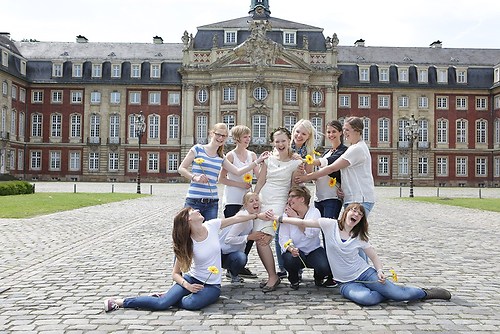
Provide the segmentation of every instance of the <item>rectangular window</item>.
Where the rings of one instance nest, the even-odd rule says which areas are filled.
[[[457,97],[456,100],[456,106],[457,110],[467,110],[467,97]]]
[[[448,109],[448,97],[438,96],[436,99],[436,108],[439,109]]]
[[[378,107],[381,109],[388,109],[390,106],[390,96],[388,95],[379,95],[378,98]]]
[[[24,150],[20,149],[18,151],[17,160],[17,164],[18,170],[24,170]]]
[[[50,151],[50,170],[53,171],[60,171],[61,169],[61,152],[59,151]]]
[[[111,70],[111,77],[114,78],[120,78],[121,76],[121,65],[119,64],[113,64]]]
[[[62,103],[63,93],[62,91],[58,90],[56,91],[51,91],[51,102],[54,103]]]
[[[208,117],[205,115],[198,115],[196,119],[196,142],[199,143],[205,143],[207,142],[208,132]]]
[[[369,71],[369,67],[360,67],[359,70],[359,81],[362,82],[369,82],[370,80]]]
[[[13,100],[16,100],[17,98],[17,87],[16,85],[12,85],[11,90],[11,96]]]
[[[53,64],[53,69],[52,76],[55,77],[62,77],[63,75],[63,68],[62,64]]]
[[[476,143],[479,144],[486,144],[487,142],[487,121],[483,120],[480,120],[476,121]]]
[[[379,156],[378,159],[378,175],[383,176],[388,176],[389,174],[389,157],[385,156]]]
[[[456,160],[456,176],[467,176],[467,158],[465,157],[457,157]]]
[[[94,91],[92,92],[91,93],[91,104],[100,104],[101,102],[101,93],[98,91]]]
[[[436,175],[439,176],[448,176],[448,158],[446,157],[437,157],[436,160]]]
[[[179,134],[180,120],[179,116],[173,115],[172,115],[168,117],[168,126],[169,124],[168,133],[168,138],[171,139],[179,139]]]
[[[119,154],[116,152],[110,152],[109,155],[108,167],[109,171],[118,171],[119,169]]]
[[[62,116],[59,114],[52,114],[51,117],[51,137],[61,137],[62,120]]]
[[[500,109],[500,95],[498,95],[494,97],[494,108],[496,109]]]
[[[6,67],[8,67],[8,57],[9,55],[7,51],[3,51],[2,49],[2,65]]]
[[[159,154],[157,153],[148,153],[148,172],[159,172]]]
[[[135,172],[138,170],[139,164],[139,153],[129,153],[128,158],[128,170],[131,172]]]
[[[131,78],[140,78],[141,76],[141,65],[139,64],[132,64],[131,67]]]
[[[167,172],[177,172],[179,163],[179,154],[177,153],[168,153],[167,158],[168,164],[167,168]]]
[[[69,170],[72,171],[79,171],[81,167],[81,161],[80,152],[70,152],[69,155]]]
[[[421,109],[427,109],[428,107],[428,97],[424,96],[420,96],[419,98],[418,96],[418,108]]]
[[[253,116],[252,117],[252,143],[255,144],[265,144],[267,139],[267,133],[266,135],[267,129],[267,117],[264,115],[255,115]]]
[[[35,103],[43,103],[43,91],[33,91],[32,94],[32,102]]]
[[[298,103],[297,102],[297,89],[295,88],[286,87],[284,91],[284,99],[285,103],[292,104]]]
[[[500,157],[495,157],[494,162],[494,177],[500,177]]]
[[[150,70],[150,77],[153,78],[160,78],[161,71],[161,67],[160,64],[152,64]]]
[[[359,108],[369,108],[370,106],[370,95],[360,95],[359,98]]]
[[[160,137],[159,136],[160,116],[156,115],[151,115],[147,118],[149,119],[148,130],[148,137],[152,139],[157,139]]]
[[[419,69],[418,72],[418,82],[421,83],[427,83],[428,81],[428,70],[426,69]]]
[[[32,137],[41,137],[42,135],[42,115],[40,114],[33,114],[32,116],[31,133]]]
[[[72,114],[70,118],[70,136],[74,138],[82,137],[81,136],[81,115],[77,114]]]
[[[180,92],[169,92],[168,95],[168,105],[180,105]]]
[[[71,103],[74,104],[81,104],[83,99],[83,92],[81,91],[71,91]]]
[[[236,116],[233,114],[224,114],[222,117],[222,121],[225,125],[226,124],[228,131],[232,131],[231,130],[236,124]],[[229,144],[233,144],[234,142],[232,137],[231,136],[225,141]]]
[[[400,156],[398,160],[398,171],[399,175],[409,175],[409,158],[406,156]]]
[[[21,75],[26,76],[26,74],[27,62],[23,60],[21,60],[20,67],[20,71]]]
[[[389,69],[387,68],[379,68],[379,81],[382,82],[389,82]]]
[[[24,88],[20,88],[19,93],[19,97],[20,101],[24,103],[25,101],[26,103],[26,90]]]
[[[224,34],[224,44],[237,44],[237,31],[225,31]]]
[[[102,75],[102,65],[100,64],[92,64],[92,77],[96,78],[100,78]]]
[[[297,117],[292,115],[286,115],[288,116],[284,116],[284,121],[283,123],[285,128],[292,132],[292,130],[297,121]]]
[[[120,98],[121,96],[120,92],[111,92],[110,95],[110,103],[113,104],[120,104]]]
[[[158,92],[149,92],[149,104],[152,105],[159,105],[161,102],[161,94],[158,90]]]
[[[140,104],[141,102],[141,92],[139,91],[130,91],[129,94],[129,104]]]
[[[295,45],[297,44],[296,39],[296,32],[294,31],[284,31],[283,34],[283,44],[286,45]]]
[[[399,82],[408,82],[408,69],[403,68],[399,68],[398,70],[398,74]]]
[[[76,78],[81,78],[82,76],[82,64],[73,64],[72,69],[72,76]]]
[[[485,97],[476,97],[476,110],[487,110],[487,98]]]
[[[339,98],[339,107],[349,108],[350,106],[350,95],[340,95]]]
[[[41,158],[42,160],[42,155],[41,151],[31,151],[30,160],[30,169],[33,170],[41,170],[42,163]]]
[[[224,87],[223,90],[223,102],[235,102],[236,100],[236,88],[234,87]]]
[[[448,143],[448,121],[443,119],[439,119],[438,121],[437,119],[437,143],[441,144],[445,144]]]
[[[429,165],[428,158],[426,157],[419,157],[418,160],[418,174],[421,175],[427,175],[428,173]]]
[[[99,169],[99,153],[97,152],[90,152],[89,155],[89,171],[98,171]]]
[[[398,106],[401,108],[408,108],[409,106],[409,97],[407,96],[400,96],[398,99]]]
[[[456,125],[456,142],[459,143],[467,143],[467,121],[463,120],[457,120]]]
[[[457,83],[467,83],[467,70],[458,70],[457,68]]]
[[[389,133],[390,120],[386,118],[383,118],[378,120],[378,131],[379,129],[378,135],[378,139],[379,143],[383,142],[385,143],[389,142],[389,137],[390,131]]]
[[[486,177],[487,175],[487,158],[481,157],[477,157],[476,160],[476,176],[481,177]]]
[[[8,92],[8,83],[5,81],[3,81],[2,84],[2,94],[5,96],[7,96]]]
[[[437,82],[440,83],[447,83],[448,81],[448,70],[446,69],[437,69]]]

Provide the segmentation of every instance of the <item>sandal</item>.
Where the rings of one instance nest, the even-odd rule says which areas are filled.
[[[265,287],[267,284],[268,280],[264,279],[259,283],[259,286],[261,289]]]
[[[265,293],[271,292],[276,290],[277,286],[281,283],[281,279],[279,277],[278,279],[274,285],[270,286],[266,285],[262,288],[262,292]]]

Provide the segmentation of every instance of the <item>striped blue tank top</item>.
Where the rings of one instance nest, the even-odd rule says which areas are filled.
[[[192,173],[199,175],[204,174],[208,177],[210,183],[197,183],[192,181],[188,189],[187,198],[209,198],[214,199],[218,198],[217,184],[219,175],[222,167],[223,158],[218,156],[212,157],[207,154],[204,148],[201,144],[198,144],[193,147],[195,151],[195,158],[192,164]],[[195,160],[200,158],[204,160],[200,165]]]

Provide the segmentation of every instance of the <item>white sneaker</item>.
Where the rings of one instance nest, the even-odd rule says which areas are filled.
[[[120,308],[115,299],[109,298],[111,299],[108,299],[104,300],[104,308],[105,312],[108,312],[116,310]]]

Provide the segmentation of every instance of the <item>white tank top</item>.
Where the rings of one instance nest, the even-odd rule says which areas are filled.
[[[250,189],[244,189],[239,187],[229,186],[226,185],[224,188],[223,201],[223,205],[229,204],[233,204],[242,205],[244,196]],[[247,150],[247,156],[245,161],[241,161],[233,150],[227,154],[233,156],[233,165],[238,168],[244,167],[252,163],[252,157],[251,152]],[[243,176],[238,176],[229,172],[227,174],[227,178],[234,181],[243,182]],[[251,175],[253,179],[253,169],[247,173]]]

